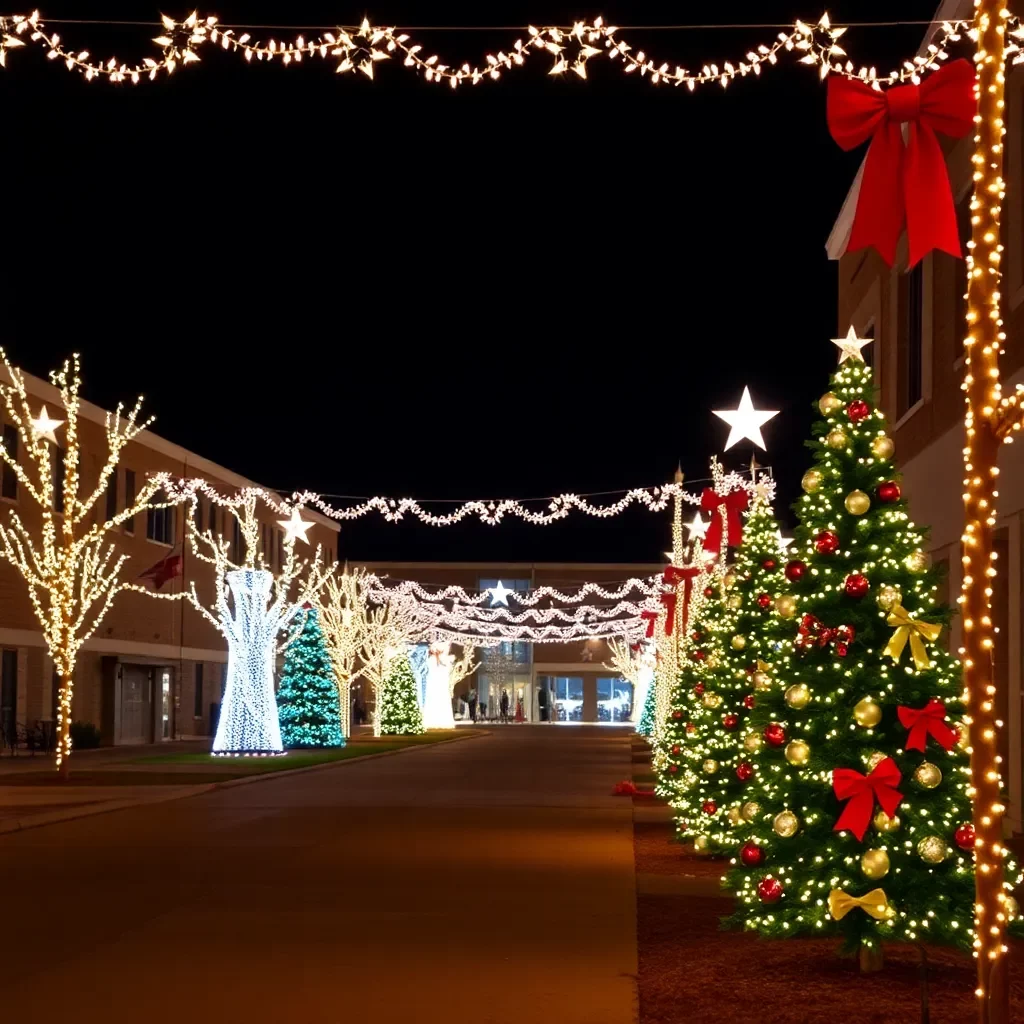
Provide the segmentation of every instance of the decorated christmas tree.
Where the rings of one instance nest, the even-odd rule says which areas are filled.
[[[339,694],[330,658],[320,626],[316,608],[306,608],[297,624],[298,634],[286,649],[283,671],[277,696],[278,712],[282,742],[285,747],[342,747],[345,742],[341,729]]]
[[[938,576],[924,551],[924,532],[911,521],[892,460],[895,447],[875,401],[870,372],[859,354],[864,343],[851,337],[841,342],[840,365],[819,405],[823,420],[814,426],[814,466],[803,476],[796,545],[784,569],[796,606],[788,643],[775,657],[767,688],[757,693],[749,729],[762,737],[747,792],[757,805],[727,883],[739,896],[732,923],[770,936],[833,935],[844,937],[847,950],[860,952],[862,967],[878,966],[883,939],[972,946],[974,886],[967,746],[958,662],[945,650],[949,612],[937,603]]]
[[[647,691],[641,715],[636,730],[639,734],[651,738],[654,730],[655,704],[655,688],[652,684]]]
[[[396,659],[390,674],[384,685],[381,695],[380,724],[380,735],[395,735],[416,734],[424,732],[422,713],[418,698],[418,687],[408,657],[403,656]]]
[[[750,796],[762,735],[748,726],[760,694],[771,687],[775,657],[781,644],[780,613],[791,617],[795,609],[792,596],[780,593],[783,578],[777,525],[770,506],[773,485],[766,477],[753,485],[754,497],[743,527],[742,544],[724,579],[724,612],[718,595],[709,603],[700,641],[693,649],[707,651],[700,708],[690,712],[694,727],[689,748],[694,751],[695,782],[687,796],[687,811],[680,816],[688,827],[679,829],[681,837],[693,837],[697,846],[716,853],[738,846],[743,822],[756,814],[757,806]]]

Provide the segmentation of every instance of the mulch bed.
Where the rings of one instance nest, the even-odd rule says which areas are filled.
[[[860,1024],[914,1024],[921,1020],[919,950],[912,946],[887,946],[885,970],[878,974],[860,975],[856,960],[839,957],[835,940],[796,939],[769,941],[737,931],[722,932],[718,922],[731,911],[731,898],[674,896],[639,896],[638,902],[640,1024]],[[950,950],[928,948],[931,1024],[972,1024],[976,1019],[974,962],[969,955]],[[637,873],[721,874],[728,862],[695,856],[671,840],[670,825],[636,825],[633,833]],[[1011,955],[1012,1020],[1024,1022],[1024,944],[1014,942]]]

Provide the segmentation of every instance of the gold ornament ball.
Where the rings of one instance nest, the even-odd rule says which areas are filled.
[[[742,596],[738,594],[732,594],[727,599],[726,603],[728,608],[735,611],[740,609],[742,606]]]
[[[747,641],[746,637],[740,634],[737,634],[732,636],[730,643],[733,649],[738,650],[746,649]]]
[[[807,493],[812,494],[816,492],[821,486],[823,482],[823,474],[818,469],[809,469],[803,476],[801,482],[802,489]]]
[[[877,880],[883,878],[890,871],[890,860],[886,851],[882,849],[870,849],[863,854],[861,860],[861,871],[869,880]]]
[[[818,406],[822,415],[828,416],[842,408],[844,404],[840,398],[832,392],[828,392],[819,399]]]
[[[863,697],[855,706],[853,710],[853,716],[857,725],[864,728],[872,728],[878,725],[882,717],[881,707],[870,697]]]
[[[836,428],[829,432],[826,438],[826,444],[831,448],[836,450],[845,448],[848,442],[847,434],[842,429]]]
[[[859,516],[865,514],[870,508],[871,501],[869,495],[861,490],[855,489],[846,496],[844,503],[847,510],[850,514]]]
[[[913,573],[918,574],[924,573],[928,569],[929,563],[929,557],[924,551],[915,551],[906,557],[905,564],[908,570]]]
[[[783,618],[791,618],[797,613],[797,600],[791,595],[786,594],[778,597],[775,602],[775,608],[778,614]]]
[[[900,820],[898,815],[888,816],[884,810],[879,810],[874,816],[873,823],[876,830],[885,833],[898,831],[900,826]]]
[[[917,852],[919,857],[928,864],[940,864],[945,860],[949,852],[948,844],[938,836],[927,836],[917,844]]]
[[[761,811],[761,806],[755,801],[750,801],[743,804],[741,808],[741,816],[745,821],[750,822],[757,818]]]
[[[731,568],[725,575],[723,581],[726,589],[731,589],[737,581],[737,573]]]
[[[959,733],[956,744],[959,749],[966,751],[970,746],[970,742],[969,729],[966,723],[961,721],[953,723],[953,726]]]
[[[934,789],[942,782],[942,775],[941,771],[935,764],[925,761],[918,766],[914,773],[914,779],[918,784],[927,789]]]
[[[719,765],[717,761],[713,759],[708,759],[703,762],[703,769],[706,774],[714,774],[718,771]]]
[[[703,835],[700,835],[694,838],[694,850],[698,853],[705,853],[709,852],[709,840],[707,836]]]
[[[715,693],[706,693],[703,697],[703,705],[708,708],[713,709],[719,707],[722,702],[722,697]]]
[[[869,770],[874,770],[881,761],[885,760],[888,755],[880,751],[875,751],[870,756],[868,760],[868,766]]]
[[[720,663],[720,659],[716,653],[712,653],[706,660],[706,665],[711,669],[717,668]]]
[[[743,746],[746,751],[752,753],[756,752],[761,748],[762,742],[762,738],[760,733],[751,731],[744,735],[743,742]]]
[[[1011,922],[1015,920],[1019,917],[1020,913],[1019,905],[1016,899],[1012,896],[1006,895],[1004,898],[1004,910],[1007,921]]]
[[[762,671],[755,671],[752,676],[752,680],[755,690],[760,691],[765,691],[771,688],[772,683],[769,675]]]
[[[891,609],[902,602],[902,593],[900,587],[890,584],[885,584],[879,590],[876,597],[876,602],[880,608],[887,611]]]
[[[777,814],[773,821],[773,829],[780,836],[785,838],[792,837],[798,831],[799,825],[799,820],[795,814],[787,809]]]
[[[810,749],[808,745],[805,741],[797,739],[789,742],[785,748],[785,757],[790,764],[797,765],[802,765],[806,763],[810,755]]]
[[[727,816],[729,823],[734,826],[738,825],[742,820],[741,812],[739,806],[733,806],[728,809]]]
[[[804,708],[810,701],[811,697],[811,693],[807,684],[801,682],[790,686],[785,692],[784,697],[786,704],[790,707],[798,710]]]
[[[872,454],[877,458],[883,460],[890,459],[894,453],[894,444],[893,439],[885,435],[880,435],[872,440],[871,445]]]

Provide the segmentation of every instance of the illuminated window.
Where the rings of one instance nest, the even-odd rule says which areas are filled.
[[[146,533],[147,539],[163,544],[174,545],[174,515],[175,509],[171,507],[147,508],[147,526]],[[159,502],[166,500],[166,496],[162,490],[154,496],[154,501]]]

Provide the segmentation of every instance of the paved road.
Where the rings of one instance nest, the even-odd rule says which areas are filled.
[[[131,1022],[233,1022],[516,1024],[629,1024],[636,1019],[635,895],[630,802],[609,796],[613,783],[629,774],[629,741],[616,730],[511,726],[473,739],[211,793],[168,804],[127,810],[0,837],[0,873],[4,926],[0,973],[4,1016],[13,1019]]]

